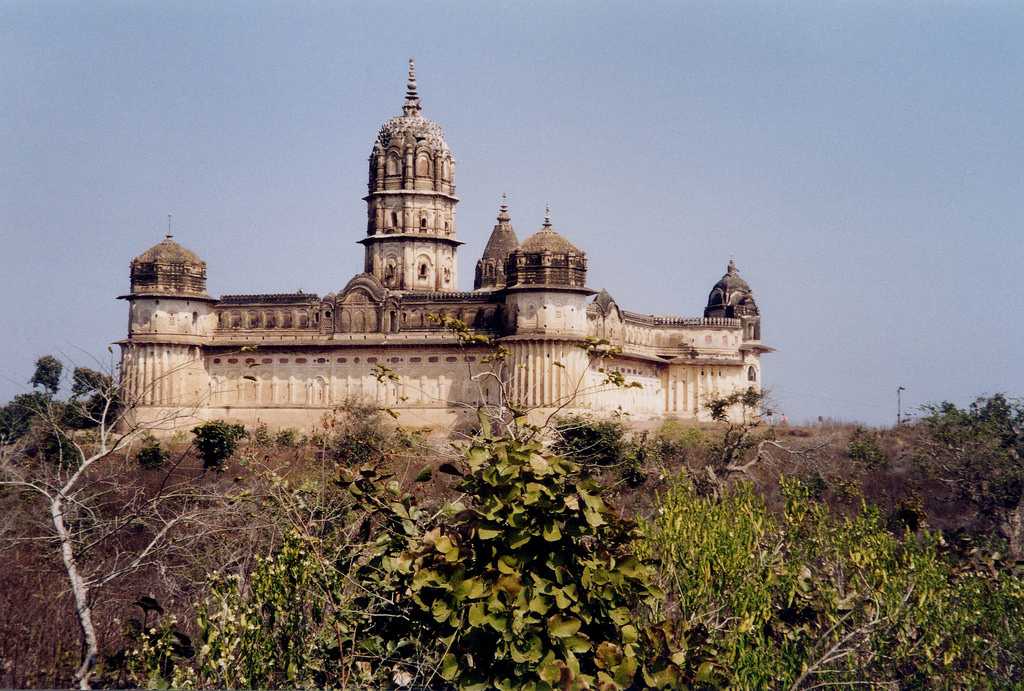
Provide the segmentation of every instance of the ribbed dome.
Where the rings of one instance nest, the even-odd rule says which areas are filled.
[[[131,293],[154,293],[206,296],[206,264],[196,254],[177,243],[169,236],[131,261]]]
[[[378,132],[377,144],[384,149],[393,143],[401,145],[410,136],[416,142],[426,142],[433,150],[441,152],[449,152],[441,126],[435,122],[422,116],[422,106],[417,90],[414,61],[410,60],[407,90],[402,115],[392,118],[384,123]]]
[[[585,288],[587,255],[553,229],[550,219],[550,211],[546,209],[543,227],[525,241],[509,255],[506,265],[507,284],[511,289],[527,286],[562,286],[574,288]]]
[[[536,253],[545,252],[566,254],[571,253],[579,255],[583,254],[579,249],[554,230],[551,224],[549,212],[546,212],[545,220],[541,229],[523,242],[518,251],[524,253]]]
[[[196,254],[174,241],[171,236],[167,236],[159,243],[135,258],[132,263],[144,264],[149,263],[172,264],[180,264],[189,263],[200,264],[204,263]]]

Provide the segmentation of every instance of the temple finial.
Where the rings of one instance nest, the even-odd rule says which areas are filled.
[[[738,271],[735,263],[734,258],[731,257],[728,264],[727,269],[727,274],[734,274],[738,273]]]
[[[167,224],[167,231],[165,235],[165,239],[173,239],[172,228],[172,214],[169,213],[167,216],[168,221]]]
[[[545,215],[544,220],[543,227],[547,228],[551,228],[550,206],[546,204],[545,211]]]
[[[407,89],[405,97],[405,103],[403,107],[403,113],[407,116],[419,115],[421,108],[421,102],[418,94],[415,73],[415,63],[413,58],[409,58]]]
[[[497,220],[501,223],[510,221],[510,216],[507,201],[507,194],[502,193]]]

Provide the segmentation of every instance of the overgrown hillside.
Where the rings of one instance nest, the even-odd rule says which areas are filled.
[[[1019,570],[1024,406],[998,395],[965,409],[946,404],[926,410],[920,422],[895,429],[766,426],[757,414],[761,395],[748,391],[708,404],[719,423],[699,427],[671,421],[654,430],[630,432],[628,423],[562,416],[545,429],[481,414],[478,423],[451,438],[399,429],[383,411],[354,403],[339,409],[312,435],[211,423],[163,443],[142,436],[77,473],[104,441],[80,411],[97,409],[108,381],[81,373],[72,400],[57,400],[55,388],[43,388],[28,406],[0,410],[4,433],[0,591],[0,685],[13,687],[98,686],[280,687],[373,685],[484,688],[772,687],[807,688],[863,683],[896,687],[1001,687],[1021,683],[1024,660],[1024,581]],[[93,662],[83,658],[83,612],[88,614],[98,654]],[[72,487],[61,506],[61,534],[52,510],[55,488]],[[724,410],[743,409],[742,422],[727,422]]]

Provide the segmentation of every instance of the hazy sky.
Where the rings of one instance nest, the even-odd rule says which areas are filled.
[[[765,380],[792,421],[825,416],[886,424],[895,417],[895,387],[905,385],[907,406],[1003,391],[1024,395],[1022,271],[1024,192],[1024,3],[576,3],[16,2],[0,1],[0,315],[0,400],[25,389],[36,356],[52,351],[82,362],[125,334],[129,260],[162,238],[168,212],[173,213],[175,238],[207,260],[210,293],[338,291],[362,265],[367,158],[379,124],[401,111],[407,58],[414,56],[425,115],[442,123],[457,160],[460,288],[471,289],[473,268],[494,222],[500,194],[507,191],[520,240],[537,229],[550,202],[555,228],[589,253],[589,284],[609,291],[626,310],[697,316],[732,254],[762,308],[764,340],[779,351],[764,358]]]

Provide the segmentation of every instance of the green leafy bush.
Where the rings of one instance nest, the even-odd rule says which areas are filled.
[[[271,434],[267,425],[261,422],[248,433],[252,445],[258,448],[265,449],[269,448],[273,445],[274,439]]]
[[[428,515],[395,482],[371,466],[342,471],[348,494],[365,514],[340,523],[355,532],[332,533],[321,538],[291,536],[277,555],[260,561],[248,583],[214,576],[210,595],[199,609],[197,656],[181,661],[158,642],[174,638],[161,635],[139,646],[132,662],[136,683],[226,687],[343,686],[347,683],[380,686],[439,686],[449,684],[464,688],[626,688],[635,685],[670,686],[695,677],[671,627],[644,627],[645,614],[655,608],[661,593],[652,584],[653,568],[634,555],[635,526],[617,517],[605,504],[596,485],[580,478],[575,463],[544,452],[538,442],[483,437],[466,448],[463,469],[445,463],[438,471],[461,476],[458,488],[467,501]]]
[[[596,485],[579,479],[576,463],[545,453],[538,443],[484,437],[479,438],[466,451],[466,471],[458,488],[470,503],[418,538],[399,545],[389,544],[359,571],[363,579],[389,578],[386,588],[366,589],[370,594],[356,598],[353,609],[365,612],[360,645],[371,653],[394,655],[393,641],[417,640],[440,657],[438,675],[461,688],[549,688],[595,685],[625,689],[641,679],[648,685],[677,683],[684,671],[668,657],[652,661],[642,642],[642,613],[656,602],[660,594],[651,584],[652,568],[632,554],[633,527],[608,510]],[[404,509],[396,507],[391,522],[401,519]]]
[[[665,613],[700,644],[695,654],[712,662],[706,678],[721,686],[752,688],[867,684],[920,687],[948,679],[965,688],[1001,686],[1020,681],[1024,656],[1024,580],[1010,572],[957,569],[936,533],[895,537],[878,511],[867,506],[855,517],[837,518],[799,482],[783,481],[786,509],[782,517],[773,516],[749,486],[741,485],[716,498],[698,496],[685,479],[678,479],[666,494],[656,516],[642,526],[646,537],[642,553],[661,562],[659,578],[668,590],[672,608]]]
[[[192,433],[195,437],[194,443],[207,469],[221,469],[226,461],[232,456],[237,448],[238,443],[246,434],[244,427],[238,424],[231,424],[221,420],[217,420],[204,423],[192,429]]]
[[[927,474],[950,489],[952,497],[973,507],[995,532],[999,532],[1007,540],[1009,552],[1014,559],[1024,559],[1024,401],[998,394],[978,399],[965,409],[948,402],[925,407],[922,423],[927,435],[915,451],[916,460]]]
[[[283,428],[277,432],[274,438],[275,445],[281,448],[294,448],[300,443],[301,435],[297,429],[293,428]]]
[[[862,463],[869,469],[873,470],[885,467],[888,463],[888,459],[878,444],[877,435],[859,426],[854,431],[847,448],[847,454],[851,459]]]
[[[554,426],[554,442],[551,448],[555,453],[581,465],[585,468],[591,466],[605,467],[616,465],[621,461],[625,447],[625,429],[622,423],[616,420],[598,419],[581,415],[573,415],[559,419]]]
[[[676,420],[666,420],[659,428],[656,434],[656,442],[659,447],[659,454],[665,458],[685,458],[688,453],[708,447],[708,441],[705,435],[698,427],[684,424]]]
[[[379,463],[394,451],[400,440],[392,425],[385,421],[380,409],[374,406],[352,401],[339,408],[334,416],[324,419],[324,444],[327,457],[339,464],[350,467],[358,467],[371,463]]]
[[[141,447],[136,456],[136,460],[142,468],[151,469],[159,468],[165,463],[169,456],[168,452],[162,447],[158,440],[150,435],[143,439]]]

